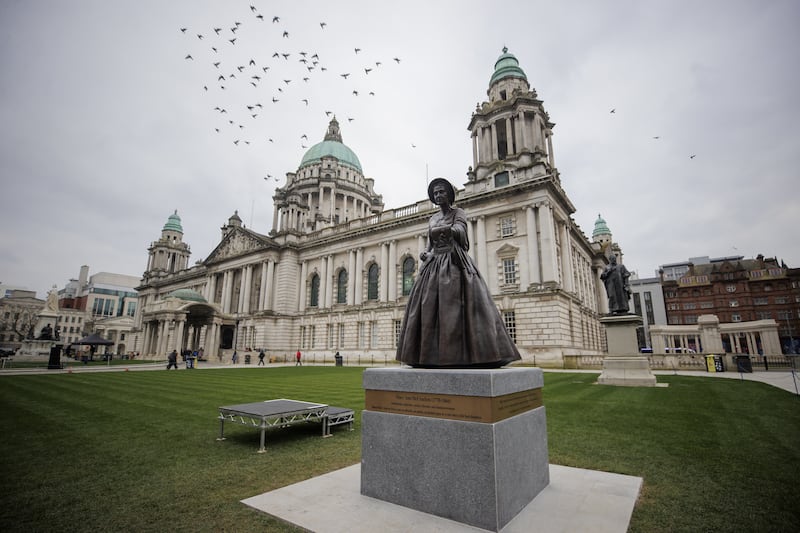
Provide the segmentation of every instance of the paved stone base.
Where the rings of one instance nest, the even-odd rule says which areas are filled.
[[[321,533],[409,533],[424,532],[455,533],[482,532],[486,530],[364,496],[360,492],[361,466],[357,464],[349,467],[243,500],[244,504],[306,530]],[[636,500],[643,480],[638,477],[553,465],[549,465],[550,484],[510,522],[502,529],[501,533],[564,533],[568,532],[623,533],[627,531]]]
[[[603,369],[602,373],[596,383],[606,385],[627,386],[656,387],[656,379],[650,369],[649,360],[644,356],[606,356],[603,361]]]
[[[545,407],[524,406],[519,414],[493,422],[479,422],[446,419],[439,416],[476,416],[480,409],[474,406],[495,398],[507,398],[541,389],[542,372],[538,369],[463,370],[370,369],[365,372],[364,385],[368,392],[366,409],[362,415],[362,494],[492,531],[499,530],[519,513],[549,482]],[[377,390],[389,391],[389,398],[384,405],[369,399]],[[383,407],[421,414],[402,414],[369,410]]]

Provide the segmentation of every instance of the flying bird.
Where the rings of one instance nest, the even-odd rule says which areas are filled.
[[[324,29],[326,26],[327,25],[326,22],[321,22],[319,23],[321,28]]]
[[[197,34],[198,39],[202,40],[203,39],[203,35],[201,34]]]
[[[358,91],[356,90],[354,90],[352,91],[353,95],[358,96]]]
[[[262,23],[264,19],[263,15],[259,14],[255,16],[257,17],[256,18],[262,21]]]
[[[660,136],[653,136],[653,139],[657,140],[660,139]]]
[[[236,38],[232,38],[234,39],[229,39],[229,42],[234,45],[235,45]]]
[[[250,8],[252,12],[255,12],[256,11],[256,7],[252,5],[250,5]]]
[[[286,38],[290,37],[289,36],[289,32],[288,31],[284,31],[283,33],[283,37]]]
[[[308,105],[308,101],[307,99],[303,99],[300,101],[304,102],[307,107]]]
[[[272,56],[273,58],[280,57],[280,54],[278,52],[274,52]]]
[[[696,156],[696,154],[693,154],[689,156],[690,159],[694,159]]]
[[[329,116],[333,113],[330,111],[325,111],[326,116]]]
[[[347,77],[351,74],[347,73],[344,73],[339,75],[345,79],[347,79]]]
[[[184,58],[187,60],[193,60],[193,57],[190,55],[188,55]]]
[[[213,47],[211,47],[212,51],[214,51],[215,53],[219,53],[218,52],[217,48]]]
[[[307,141],[307,136],[308,135],[305,134],[301,135],[302,140],[303,139],[306,139]]]
[[[279,100],[274,97],[272,97],[272,101],[273,103],[277,103]]]
[[[183,34],[184,33],[187,31],[187,28],[180,28],[180,30]]]
[[[393,60],[397,62],[399,64],[401,60],[399,59],[401,58],[394,57]]]
[[[360,48],[354,48],[355,53],[358,54],[361,50]]]
[[[351,118],[349,117],[347,118],[348,122],[352,122],[354,119],[355,118]]]
[[[288,53],[282,53],[281,55],[283,56],[285,60],[288,60],[288,57],[292,54]]]
[[[254,59],[251,58],[249,62],[250,67],[251,66],[255,66],[256,63],[255,63]]]
[[[277,16],[274,16],[272,20],[273,23],[279,22],[280,20],[281,19]]]
[[[366,74],[368,75],[369,73],[369,71],[370,73],[372,69],[370,68],[366,68],[364,69]]]
[[[383,64],[379,61],[377,61],[376,60],[375,65],[378,67],[382,65]]]
[[[615,113],[615,108],[614,108],[610,110],[610,113],[613,114]]]
[[[220,28],[214,28],[213,30],[218,36],[219,34],[222,29]]]
[[[285,84],[286,82],[287,86],[291,81],[292,80],[283,80]]]

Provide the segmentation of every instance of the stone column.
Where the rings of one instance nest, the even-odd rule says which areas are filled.
[[[308,266],[307,261],[302,261],[301,266],[300,278],[299,283],[299,304],[298,308],[300,312],[304,312],[306,305],[306,294],[307,270]]]
[[[388,243],[381,243],[380,273],[379,290],[379,301],[386,302],[388,294],[388,274],[389,264]]]
[[[183,341],[184,337],[186,320],[185,321],[185,316],[178,319],[177,321],[175,338],[173,340],[173,349],[177,350],[179,355],[183,349]]]
[[[488,256],[486,243],[485,222],[485,217],[481,214],[477,219],[477,229],[476,234],[477,244],[477,248],[476,252],[478,265],[481,275],[488,279]]]
[[[260,283],[258,299],[257,301],[256,310],[263,310],[264,306],[266,287],[267,266],[267,262],[265,261],[261,263]]]
[[[495,161],[499,158],[497,142],[497,131],[496,133],[497,123],[495,122],[491,124],[490,129],[491,153],[491,161]]]
[[[561,235],[561,247],[562,279],[563,288],[568,292],[575,292],[575,289],[572,264],[571,245],[569,231],[567,222],[559,224],[559,228]]]
[[[167,336],[168,338],[167,320],[161,318],[160,323],[160,329],[158,337],[156,355],[160,357],[166,356]]]
[[[334,284],[335,268],[334,255],[332,254],[328,256],[328,281],[326,295],[327,304],[326,307],[329,308],[333,307],[334,299],[333,294]]]
[[[524,149],[530,150],[529,140],[527,136],[527,127],[525,119],[525,114],[523,110],[520,110],[518,118],[519,134],[519,138],[521,142],[521,147],[520,152]]]
[[[356,251],[356,261],[354,273],[355,294],[354,301],[354,305],[359,305],[362,303],[363,279],[362,271],[363,267],[363,249],[359,247]]]
[[[347,298],[347,302],[349,305],[353,305],[355,301],[356,265],[356,254],[354,250],[350,250],[348,253],[348,277]]]
[[[252,289],[252,281],[253,265],[247,265],[243,270],[243,274],[244,282],[243,284],[244,288],[241,297],[243,301],[242,304],[242,312],[246,314],[250,313],[250,300]]]
[[[324,308],[328,306],[326,304],[327,286],[329,283],[328,279],[327,266],[328,257],[320,257],[321,267],[320,279],[319,298],[319,308]]]
[[[142,345],[141,354],[145,356],[149,355],[150,339],[151,331],[150,322],[144,322],[142,326],[142,332],[143,340]]]
[[[553,216],[550,205],[546,204],[540,204],[539,208],[540,218],[539,216],[540,224],[542,268],[542,282],[547,283],[547,282],[558,283],[558,271],[556,255],[555,234]]]
[[[277,231],[279,229],[278,226],[278,221],[279,207],[276,205],[274,205],[273,216],[272,228]]]
[[[555,168],[555,164],[552,143],[552,131],[548,129],[546,132],[546,136],[548,156],[551,168]]]
[[[468,253],[471,258],[475,261],[476,259],[476,248],[477,244],[475,240],[475,236],[473,227],[474,219],[468,218],[467,223],[467,236],[470,247]]]
[[[472,144],[473,166],[473,168],[477,166],[478,162],[478,149],[477,136],[477,132],[473,132],[471,136]]]
[[[274,293],[274,278],[275,262],[270,258],[267,263],[267,271],[265,295],[264,304],[263,308],[266,310],[272,310],[273,306],[274,299],[273,291]]]
[[[531,283],[541,283],[540,263],[536,225],[536,219],[533,205],[525,207],[527,232],[527,268],[529,272],[529,279]]]
[[[517,153],[514,143],[514,137],[512,129],[512,122],[510,117],[505,119],[506,136],[507,146],[507,153],[508,155]]]
[[[389,267],[388,274],[388,301],[393,302],[397,300],[397,276],[396,239],[389,242],[389,258],[388,263]]]

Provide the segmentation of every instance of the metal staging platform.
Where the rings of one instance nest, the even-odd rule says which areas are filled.
[[[331,427],[337,425],[348,424],[351,431],[353,431],[354,411],[350,409],[288,399],[277,399],[258,402],[219,407],[220,433],[218,440],[225,440],[224,433],[224,425],[226,421],[260,429],[260,444],[259,453],[265,453],[265,437],[267,428],[282,428],[301,423],[316,422],[322,422],[322,437],[331,436]]]

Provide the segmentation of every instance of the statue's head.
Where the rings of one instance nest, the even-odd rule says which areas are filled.
[[[429,183],[428,188],[428,196],[432,203],[436,203],[434,199],[434,190],[437,188],[443,188],[447,196],[450,205],[453,205],[455,201],[455,189],[449,181],[443,178],[435,178]]]

